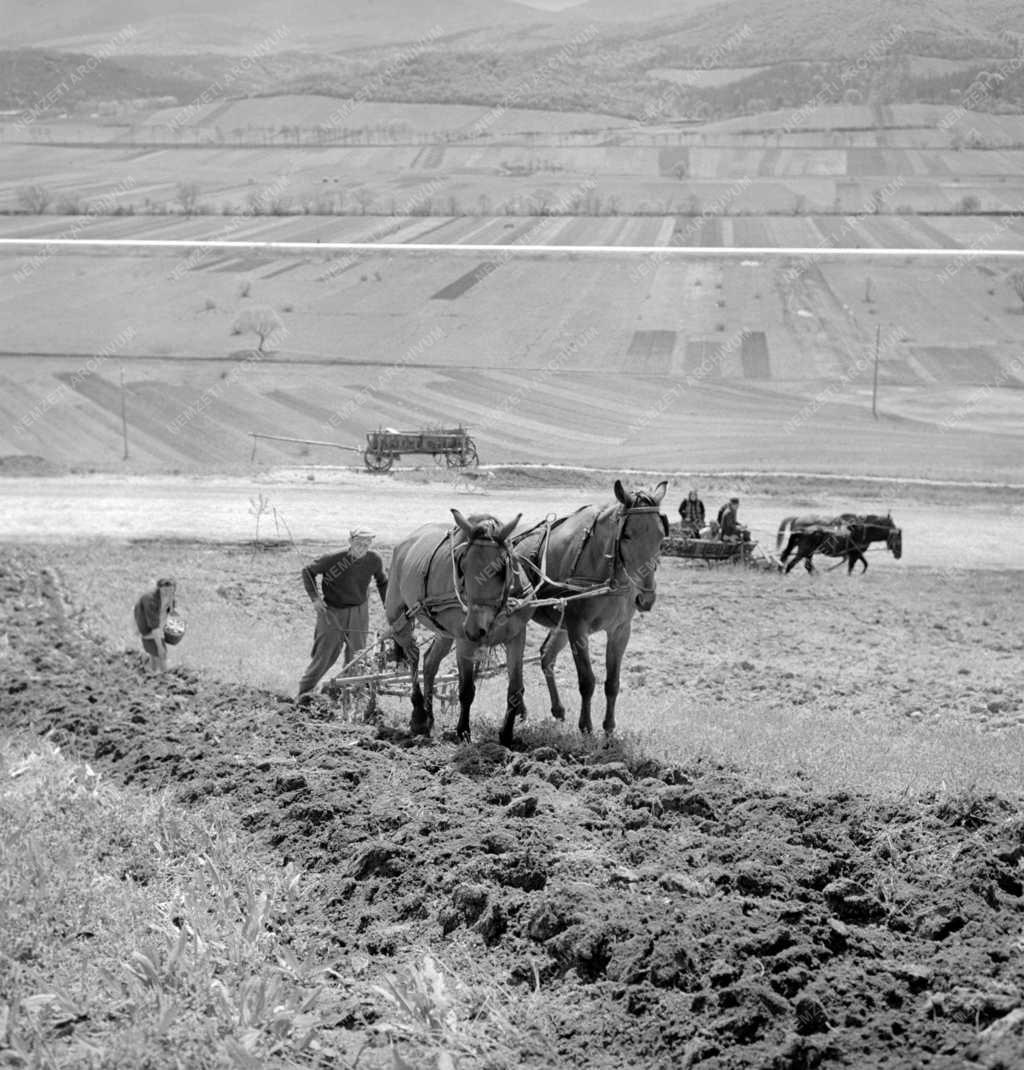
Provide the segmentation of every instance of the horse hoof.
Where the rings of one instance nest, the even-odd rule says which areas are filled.
[[[514,737],[510,734],[499,733],[498,741],[503,746],[509,749],[512,749],[514,742]]]
[[[564,708],[552,708],[551,712],[552,716],[555,720],[561,721],[565,721],[565,712]]]
[[[426,721],[422,722],[412,721],[410,724],[410,732],[414,735],[430,736],[432,728],[432,723]]]

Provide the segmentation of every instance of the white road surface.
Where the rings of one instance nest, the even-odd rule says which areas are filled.
[[[521,511],[524,525],[613,497],[593,490],[552,487],[491,490],[484,479],[471,490],[451,482],[416,483],[376,477],[357,471],[332,471],[311,473],[289,472],[256,478],[222,477],[86,475],[48,478],[0,478],[0,541],[56,541],[83,538],[170,538],[240,541],[252,540],[256,533],[255,511],[263,498],[260,537],[339,545],[356,524],[373,527],[382,547],[392,546],[421,523],[449,520],[452,505],[464,513],[489,512],[506,521]],[[1024,569],[1024,547],[1018,510],[980,506],[944,507],[907,501],[892,510],[903,529],[904,555],[899,563],[883,548],[871,551],[871,567]],[[806,504],[744,491],[740,516],[765,549],[774,549],[774,534],[782,517],[807,512]],[[821,500],[822,512],[840,512],[851,508],[838,486],[834,500]],[[684,490],[671,488],[664,508],[672,519]]]

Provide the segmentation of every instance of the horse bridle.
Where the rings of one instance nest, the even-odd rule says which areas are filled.
[[[475,601],[473,605],[494,609],[499,613],[506,609],[512,593],[512,589],[518,572],[516,565],[517,558],[509,545],[496,539],[490,534],[475,535],[461,545],[462,552],[456,556],[456,546],[453,532],[449,537],[453,577],[453,587],[457,601],[464,612],[469,612],[469,607],[460,588],[460,580],[464,584],[464,573],[461,567],[462,560],[471,545],[475,543],[492,543],[503,552],[505,577],[500,598],[496,601]]]
[[[642,580],[635,577],[626,564],[622,551],[622,537],[628,517],[634,514],[657,513],[662,519],[663,530],[667,536],[667,520],[662,516],[660,506],[656,504],[650,505],[620,506],[617,518],[617,527],[612,552],[608,556],[612,561],[612,572],[608,582],[611,588],[615,589],[615,573],[616,565],[620,566],[631,584],[643,591]]]

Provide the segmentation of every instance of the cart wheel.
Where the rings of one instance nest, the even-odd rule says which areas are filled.
[[[446,463],[449,468],[456,467],[470,467],[478,465],[478,456],[476,446],[472,439],[467,439],[461,450],[446,454],[445,457]]]
[[[364,460],[367,470],[374,473],[387,473],[391,468],[394,461],[394,455],[376,452],[368,449],[364,453]]]

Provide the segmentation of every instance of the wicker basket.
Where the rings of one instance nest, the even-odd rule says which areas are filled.
[[[165,644],[173,646],[180,643],[185,633],[185,623],[183,619],[175,613],[171,612],[166,619],[163,636]]]

